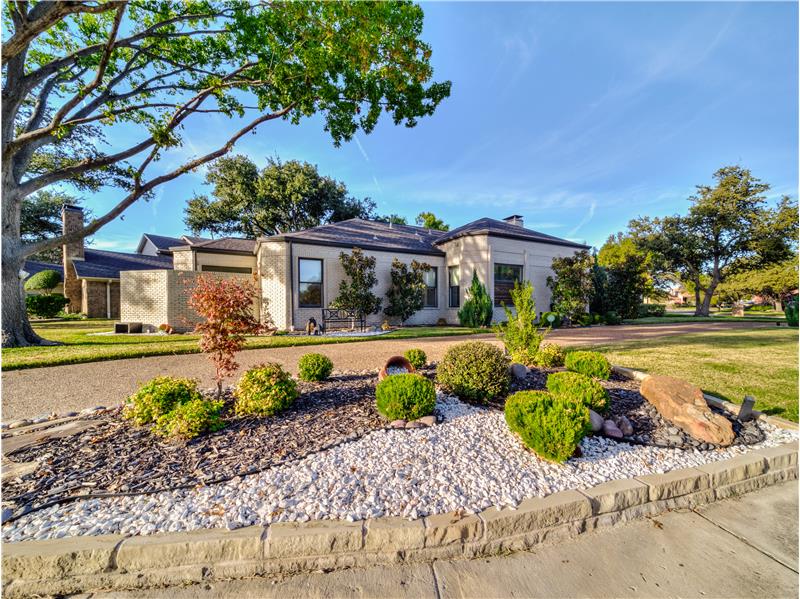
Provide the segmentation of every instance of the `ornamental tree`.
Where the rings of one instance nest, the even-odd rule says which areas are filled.
[[[491,323],[493,314],[493,302],[485,287],[478,278],[477,274],[474,270],[470,287],[466,291],[466,300],[458,313],[459,321],[461,325],[473,328],[486,327]]]
[[[548,276],[546,282],[551,291],[551,309],[561,315],[567,316],[575,322],[586,311],[592,299],[594,288],[591,270],[593,263],[592,257],[587,250],[581,250],[573,255],[564,257],[557,257],[552,260],[552,267],[555,277]]]
[[[27,279],[24,285],[24,289],[27,291],[42,291],[45,295],[49,295],[62,281],[61,274],[54,270],[46,269],[48,270],[43,270],[33,275]]]
[[[203,319],[195,325],[195,332],[200,334],[199,347],[214,364],[217,387],[217,400],[221,397],[223,380],[235,372],[238,366],[234,356],[245,347],[246,336],[261,333],[271,328],[272,324],[268,314],[260,323],[253,313],[253,306],[257,291],[253,281],[217,277],[210,275],[201,275],[196,280],[189,298],[189,306]]]
[[[387,292],[388,306],[383,310],[387,316],[398,318],[402,324],[415,313],[423,308],[426,287],[423,274],[432,268],[429,264],[413,260],[410,265],[393,258],[390,274],[390,284]]]
[[[339,287],[339,296],[330,304],[336,308],[354,310],[365,315],[379,313],[383,301],[371,292],[377,283],[377,277],[375,273],[376,260],[375,256],[366,256],[360,248],[354,248],[350,253],[340,252],[340,262],[347,278],[341,281]]]
[[[245,0],[191,0],[176,2],[141,0],[78,1],[63,2],[3,2],[4,30],[2,60],[2,164],[0,175],[2,198],[2,330],[4,347],[44,343],[28,323],[19,274],[26,257],[92,235],[141,198],[149,199],[159,186],[228,153],[239,139],[263,124],[280,119],[296,124],[318,113],[335,146],[350,140],[357,131],[372,132],[382,114],[390,115],[393,123],[414,127],[420,118],[432,114],[450,91],[450,82],[432,83],[431,48],[421,40],[423,10],[411,2],[249,2]],[[78,231],[25,241],[21,235],[20,209],[26,197],[52,187],[94,192],[110,188],[118,191],[114,203]],[[183,128],[192,123],[213,127],[219,144],[204,152],[181,152]],[[218,123],[223,116],[238,122],[228,133]]]

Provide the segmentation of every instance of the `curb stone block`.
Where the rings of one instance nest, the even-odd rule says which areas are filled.
[[[649,486],[649,501],[656,501],[688,494],[697,491],[707,489],[710,483],[710,476],[694,467],[664,473],[637,477],[635,479]]]
[[[637,505],[645,504],[649,498],[649,489],[646,485],[634,479],[625,479],[606,482],[589,489],[579,491],[589,499],[592,505],[593,514],[604,514],[610,512],[616,512]]]
[[[549,528],[566,523],[587,518],[592,515],[592,508],[589,499],[578,491],[569,490],[556,493],[543,497],[526,499],[520,503],[516,510],[491,508],[481,513],[485,528],[485,539],[492,540],[523,534],[535,530]]]
[[[717,500],[726,499],[733,496],[742,495],[770,485],[777,484],[790,480],[796,480],[798,476],[797,467],[780,470],[771,470],[759,476],[715,488],[715,496]]]
[[[711,482],[713,486],[727,485],[758,476],[764,473],[767,468],[767,462],[764,456],[754,453],[750,453],[737,456],[733,458],[698,466],[697,469],[708,474],[711,478]]]
[[[3,543],[2,573],[4,582],[14,579],[30,580],[55,579],[81,574],[90,574],[103,572],[111,567],[111,558],[116,548],[125,537],[121,535],[88,536],[38,541],[25,541],[14,543]]]
[[[117,568],[130,571],[162,568],[166,564],[177,566],[212,563],[225,561],[263,559],[265,554],[264,546],[265,526],[252,526],[230,531],[225,529],[197,530],[163,535],[139,536],[126,539],[119,548],[116,558]]]
[[[461,543],[466,540],[481,538],[483,530],[483,523],[480,517],[476,515],[461,515],[452,512],[444,514],[428,516],[424,517],[424,524],[425,548],[449,545],[455,543]]]
[[[409,520],[397,517],[388,517],[367,521],[366,527],[365,546],[365,551],[384,552],[401,552],[411,549],[422,549],[425,544],[425,528],[422,520]]]
[[[313,556],[321,556],[333,553],[343,553],[357,551],[362,548],[363,536],[363,522],[351,522],[330,520],[317,520],[304,523],[290,522],[271,524],[268,530],[267,541],[267,554],[269,558],[282,557]]]
[[[796,466],[798,462],[798,442],[796,441],[790,443],[768,448],[757,449],[754,453],[764,457],[767,461],[769,469],[784,469],[792,466]]]
[[[581,519],[556,526],[534,530],[521,534],[485,542],[481,548],[479,554],[470,557],[477,557],[481,555],[505,553],[528,550],[536,546],[544,543],[561,541],[576,537],[585,531],[585,521]],[[465,547],[465,555],[468,553]]]

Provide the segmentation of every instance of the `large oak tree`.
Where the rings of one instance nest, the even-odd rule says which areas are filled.
[[[284,119],[296,124],[310,115],[320,114],[335,145],[350,139],[360,129],[370,133],[384,112],[396,123],[414,126],[420,117],[432,114],[451,89],[449,82],[432,82],[431,49],[420,38],[424,18],[420,7],[407,2],[296,2],[114,0],[100,1],[38,2],[14,1],[4,3],[2,121],[2,329],[4,347],[43,343],[28,323],[19,273],[27,256],[91,235],[163,184],[228,153],[237,141],[269,120]],[[110,186],[118,190],[117,202],[74,234],[24,242],[19,225],[24,198],[49,187],[94,191]],[[182,145],[184,127],[206,114],[238,119],[234,133],[220,135],[215,149],[163,166],[158,163],[170,150]]]

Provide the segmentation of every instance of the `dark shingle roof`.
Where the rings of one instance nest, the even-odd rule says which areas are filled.
[[[491,236],[501,237],[546,243],[588,250],[589,246],[553,236],[542,233],[513,224],[490,218],[482,218],[445,233],[434,242],[437,245],[460,237],[472,235],[487,234]]]
[[[253,254],[257,242],[253,239],[227,237],[225,238],[210,240],[192,244],[192,247],[196,248],[201,251],[206,250],[211,250],[225,252]]]
[[[26,260],[24,264],[23,270],[27,272],[31,276],[45,270],[53,270],[59,273],[63,280],[63,266],[60,264],[47,263],[33,260]]]
[[[294,242],[350,248],[355,247],[370,250],[378,250],[435,255],[444,255],[444,253],[432,244],[444,233],[436,231],[420,227],[392,224],[355,218],[335,223],[328,224],[300,231],[267,237],[266,240],[289,240]]]
[[[87,248],[84,252],[85,257],[84,261],[74,260],[73,264],[78,277],[118,279],[120,271],[135,270],[142,270],[173,269],[172,256],[154,256],[106,251]]]
[[[164,251],[168,251],[170,247],[182,244],[182,240],[180,238],[144,233],[137,248],[137,253],[140,253],[144,247],[147,240],[148,240],[159,250]]]

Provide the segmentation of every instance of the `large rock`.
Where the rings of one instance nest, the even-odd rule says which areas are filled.
[[[735,436],[731,423],[726,418],[711,411],[705,400],[700,388],[685,381],[672,377],[655,375],[646,377],[641,384],[640,392],[658,411],[661,416],[697,440],[721,446],[729,446],[733,441]]]
[[[592,410],[589,410],[591,430],[594,432],[598,432],[603,429],[604,421],[603,417],[597,413]]]

